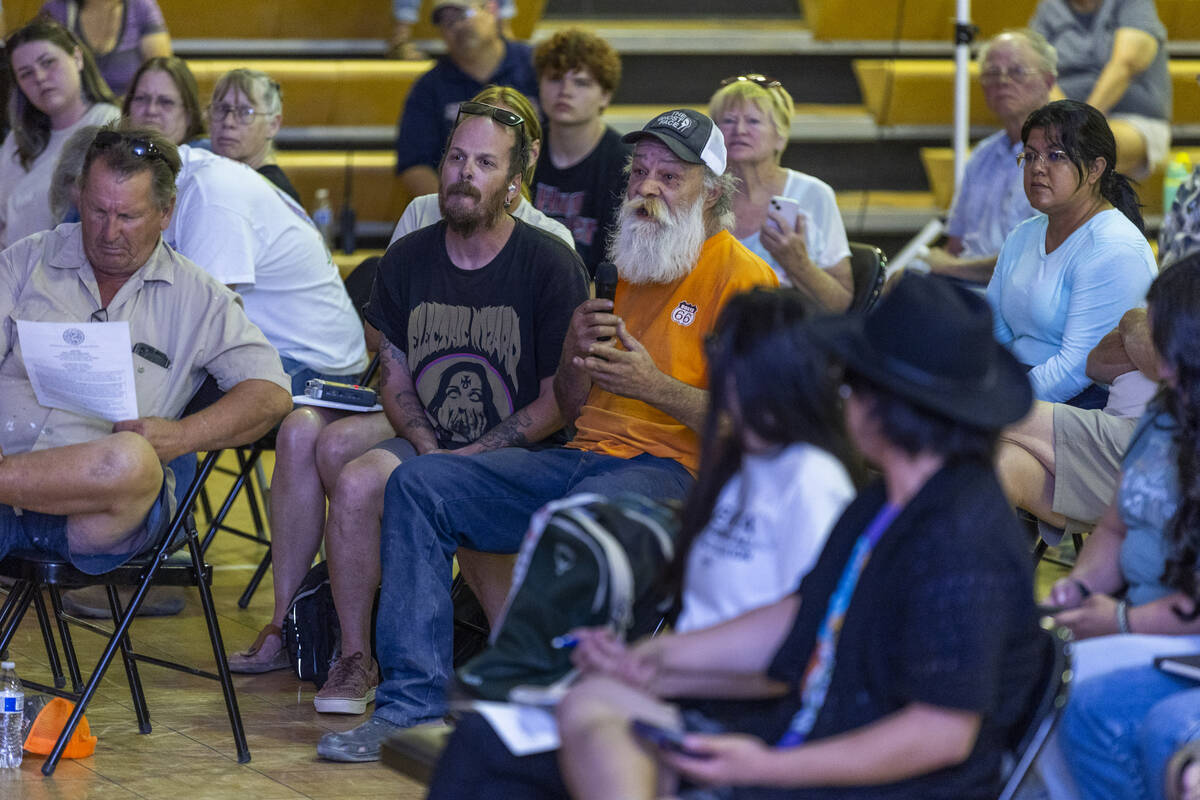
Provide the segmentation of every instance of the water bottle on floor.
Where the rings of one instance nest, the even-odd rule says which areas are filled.
[[[13,661],[0,662],[0,768],[17,768],[22,764],[24,733],[24,722],[23,715],[24,695],[21,682],[16,673]]]

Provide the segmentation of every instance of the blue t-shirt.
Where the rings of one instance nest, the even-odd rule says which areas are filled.
[[[396,146],[396,169],[397,175],[412,166],[423,165],[436,169],[442,155],[461,103],[472,98],[488,85],[510,86],[522,92],[538,108],[538,81],[532,64],[532,51],[529,45],[519,42],[506,41],[506,53],[497,69],[487,80],[480,82],[464,72],[448,57],[442,56],[433,68],[419,78],[408,95],[399,124]]]
[[[1117,494],[1118,510],[1127,530],[1120,552],[1120,569],[1129,586],[1128,599],[1133,606],[1149,603],[1172,592],[1160,582],[1167,554],[1165,539],[1167,527],[1179,504],[1179,485],[1174,438],[1178,431],[1176,422],[1158,403],[1152,403],[1136,427],[1122,465],[1122,481]]]

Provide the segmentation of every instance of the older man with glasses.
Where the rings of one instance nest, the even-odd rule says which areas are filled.
[[[1026,198],[1021,169],[1015,165],[1015,159],[1024,149],[1020,134],[1023,123],[1030,113],[1048,103],[1056,78],[1056,52],[1041,34],[1029,29],[1006,30],[985,43],[979,53],[979,76],[988,108],[1000,119],[1003,128],[981,141],[974,149],[966,165],[962,182],[951,208],[946,228],[947,240],[944,246],[931,248],[926,260],[932,272],[983,285],[990,280],[1001,246],[1008,235],[1018,224],[1036,213]]]
[[[533,512],[547,502],[577,492],[638,492],[657,499],[681,499],[691,486],[699,455],[697,435],[708,401],[703,343],[727,299],[755,285],[776,285],[775,273],[731,236],[732,215],[723,137],[710,118],[688,108],[663,113],[624,140],[634,146],[626,194],[609,254],[619,276],[614,299],[589,299],[575,308],[556,364],[542,381],[553,386],[555,423],[574,427],[575,435],[565,446],[532,450],[520,447],[533,439],[516,424],[494,439],[487,433],[479,442],[500,446],[464,459],[456,453],[435,453],[398,465],[386,484],[380,542],[382,584],[376,638],[382,676],[373,717],[349,732],[325,734],[317,754],[336,761],[378,760],[383,739],[398,728],[442,721],[451,657],[450,561],[459,546],[491,553],[515,553]],[[497,204],[484,191],[487,155],[457,135],[446,153],[442,207],[451,231]],[[443,329],[432,314],[410,317],[407,329],[387,320],[386,267],[366,316],[391,340],[398,334],[419,357],[426,358],[431,333]],[[457,257],[472,255],[446,235],[446,248]],[[413,363],[413,377],[430,374]]]
[[[150,546],[163,534],[175,505],[172,471],[164,465],[182,455],[247,443],[265,432],[290,409],[288,382],[273,348],[246,316],[236,296],[162,241],[175,207],[175,175],[181,166],[176,147],[153,131],[103,129],[89,146],[81,179],[81,221],[27,237],[0,254],[0,558],[15,548],[31,548],[66,558],[86,573],[106,572]],[[85,413],[40,404],[24,355],[34,348],[19,324],[33,321],[73,324],[64,334],[83,341],[95,331],[94,323],[126,323],[132,344],[132,369],[140,417],[113,422]],[[226,394],[207,410],[179,419],[179,415],[208,374],[214,376]]]

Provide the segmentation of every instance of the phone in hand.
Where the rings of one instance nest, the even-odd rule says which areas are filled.
[[[632,719],[631,724],[631,729],[636,736],[655,745],[660,749],[678,753],[692,758],[703,759],[711,758],[712,754],[688,749],[683,745],[684,732],[662,727],[640,719]]]
[[[786,226],[781,232],[790,232],[795,230],[796,221],[801,212],[799,201],[783,196],[773,196],[769,202],[769,211],[782,216],[786,222]],[[768,217],[768,222],[778,228],[778,223]]]

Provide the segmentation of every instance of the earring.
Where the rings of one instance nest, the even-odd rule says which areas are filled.
[[[838,396],[844,401],[849,399],[852,393],[852,388],[847,384],[843,383],[838,386],[837,392]]]

